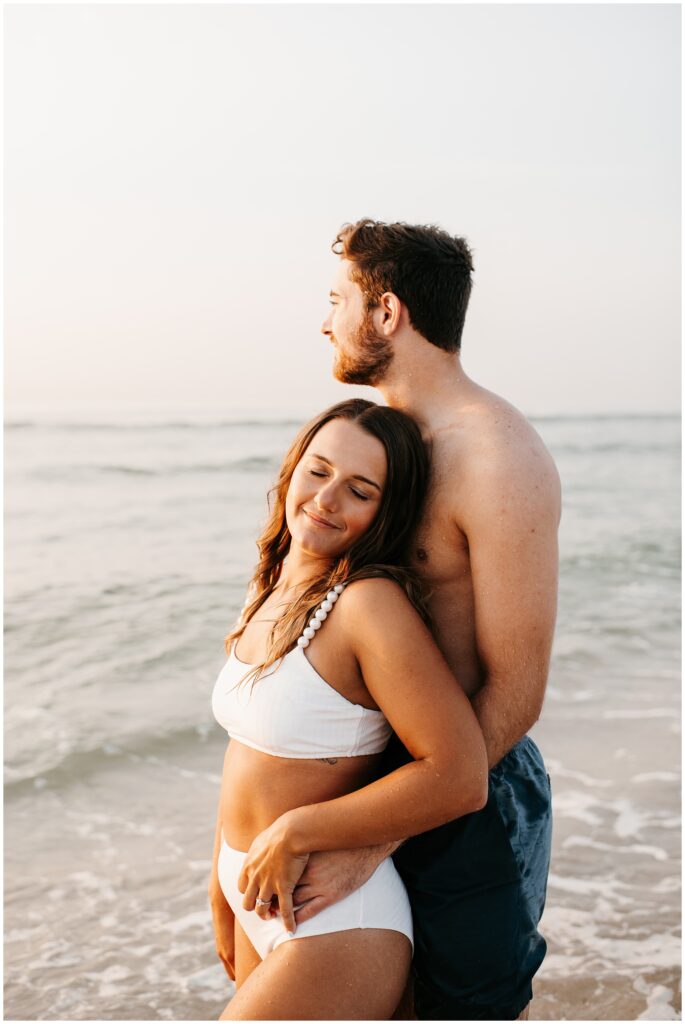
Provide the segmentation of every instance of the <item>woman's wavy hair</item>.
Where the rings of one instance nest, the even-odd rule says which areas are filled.
[[[313,581],[272,627],[265,660],[245,675],[254,681],[293,647],[317,607],[335,585],[367,578],[387,577],[400,584],[423,619],[431,625],[417,576],[409,565],[409,546],[424,504],[429,478],[429,453],[416,423],[403,412],[361,399],[351,399],[332,406],[314,418],[302,428],[286,455],[277,481],[269,494],[270,517],[258,543],[260,558],[248,590],[248,599],[238,623],[225,639],[227,653],[239,639],[248,623],[272,592],[281,574],[292,541],[285,514],[286,498],[293,472],[315,436],[324,425],[337,418],[351,421],[381,441],[385,449],[387,462],[386,480],[377,514],[368,530],[347,550],[335,559],[329,570]]]

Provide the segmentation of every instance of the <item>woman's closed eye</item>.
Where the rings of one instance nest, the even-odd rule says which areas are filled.
[[[367,494],[351,486],[350,489],[353,494],[360,500],[365,502],[369,500],[370,496]],[[310,469],[309,474],[315,477],[324,478],[328,474],[324,471]]]

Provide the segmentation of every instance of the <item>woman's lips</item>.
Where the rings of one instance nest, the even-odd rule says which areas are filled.
[[[317,525],[327,528],[336,529],[341,529],[339,527],[305,508],[303,510],[308,517]]]

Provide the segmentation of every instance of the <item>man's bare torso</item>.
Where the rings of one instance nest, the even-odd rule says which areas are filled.
[[[468,541],[457,525],[452,477],[449,467],[450,462],[443,455],[441,443],[435,446],[431,487],[424,515],[416,538],[415,555],[415,566],[426,586],[429,608],[433,621],[435,638],[442,652],[459,681],[469,695],[477,690],[482,680],[475,643],[473,596]]]
[[[432,465],[430,490],[422,522],[417,533],[414,550],[414,566],[426,584],[436,641],[458,680],[469,696],[475,694],[483,682],[484,674],[476,643],[475,605],[469,539],[466,531],[464,511],[479,485],[479,469],[495,463],[504,467],[503,475],[513,477],[537,470],[541,488],[548,491],[548,501],[558,519],[558,478],[551,458],[538,434],[520,413],[501,398],[474,384],[465,401],[456,404],[447,417],[441,409],[434,429],[429,425]],[[483,510],[482,516],[497,516],[501,509],[489,507]],[[531,509],[531,524],[534,529],[535,510]]]

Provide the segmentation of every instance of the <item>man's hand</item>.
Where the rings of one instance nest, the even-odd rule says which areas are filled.
[[[334,904],[361,887],[371,876],[381,862],[398,848],[400,843],[349,850],[315,852],[311,854],[306,868],[293,893],[296,921],[300,924],[314,917],[322,910]]]

